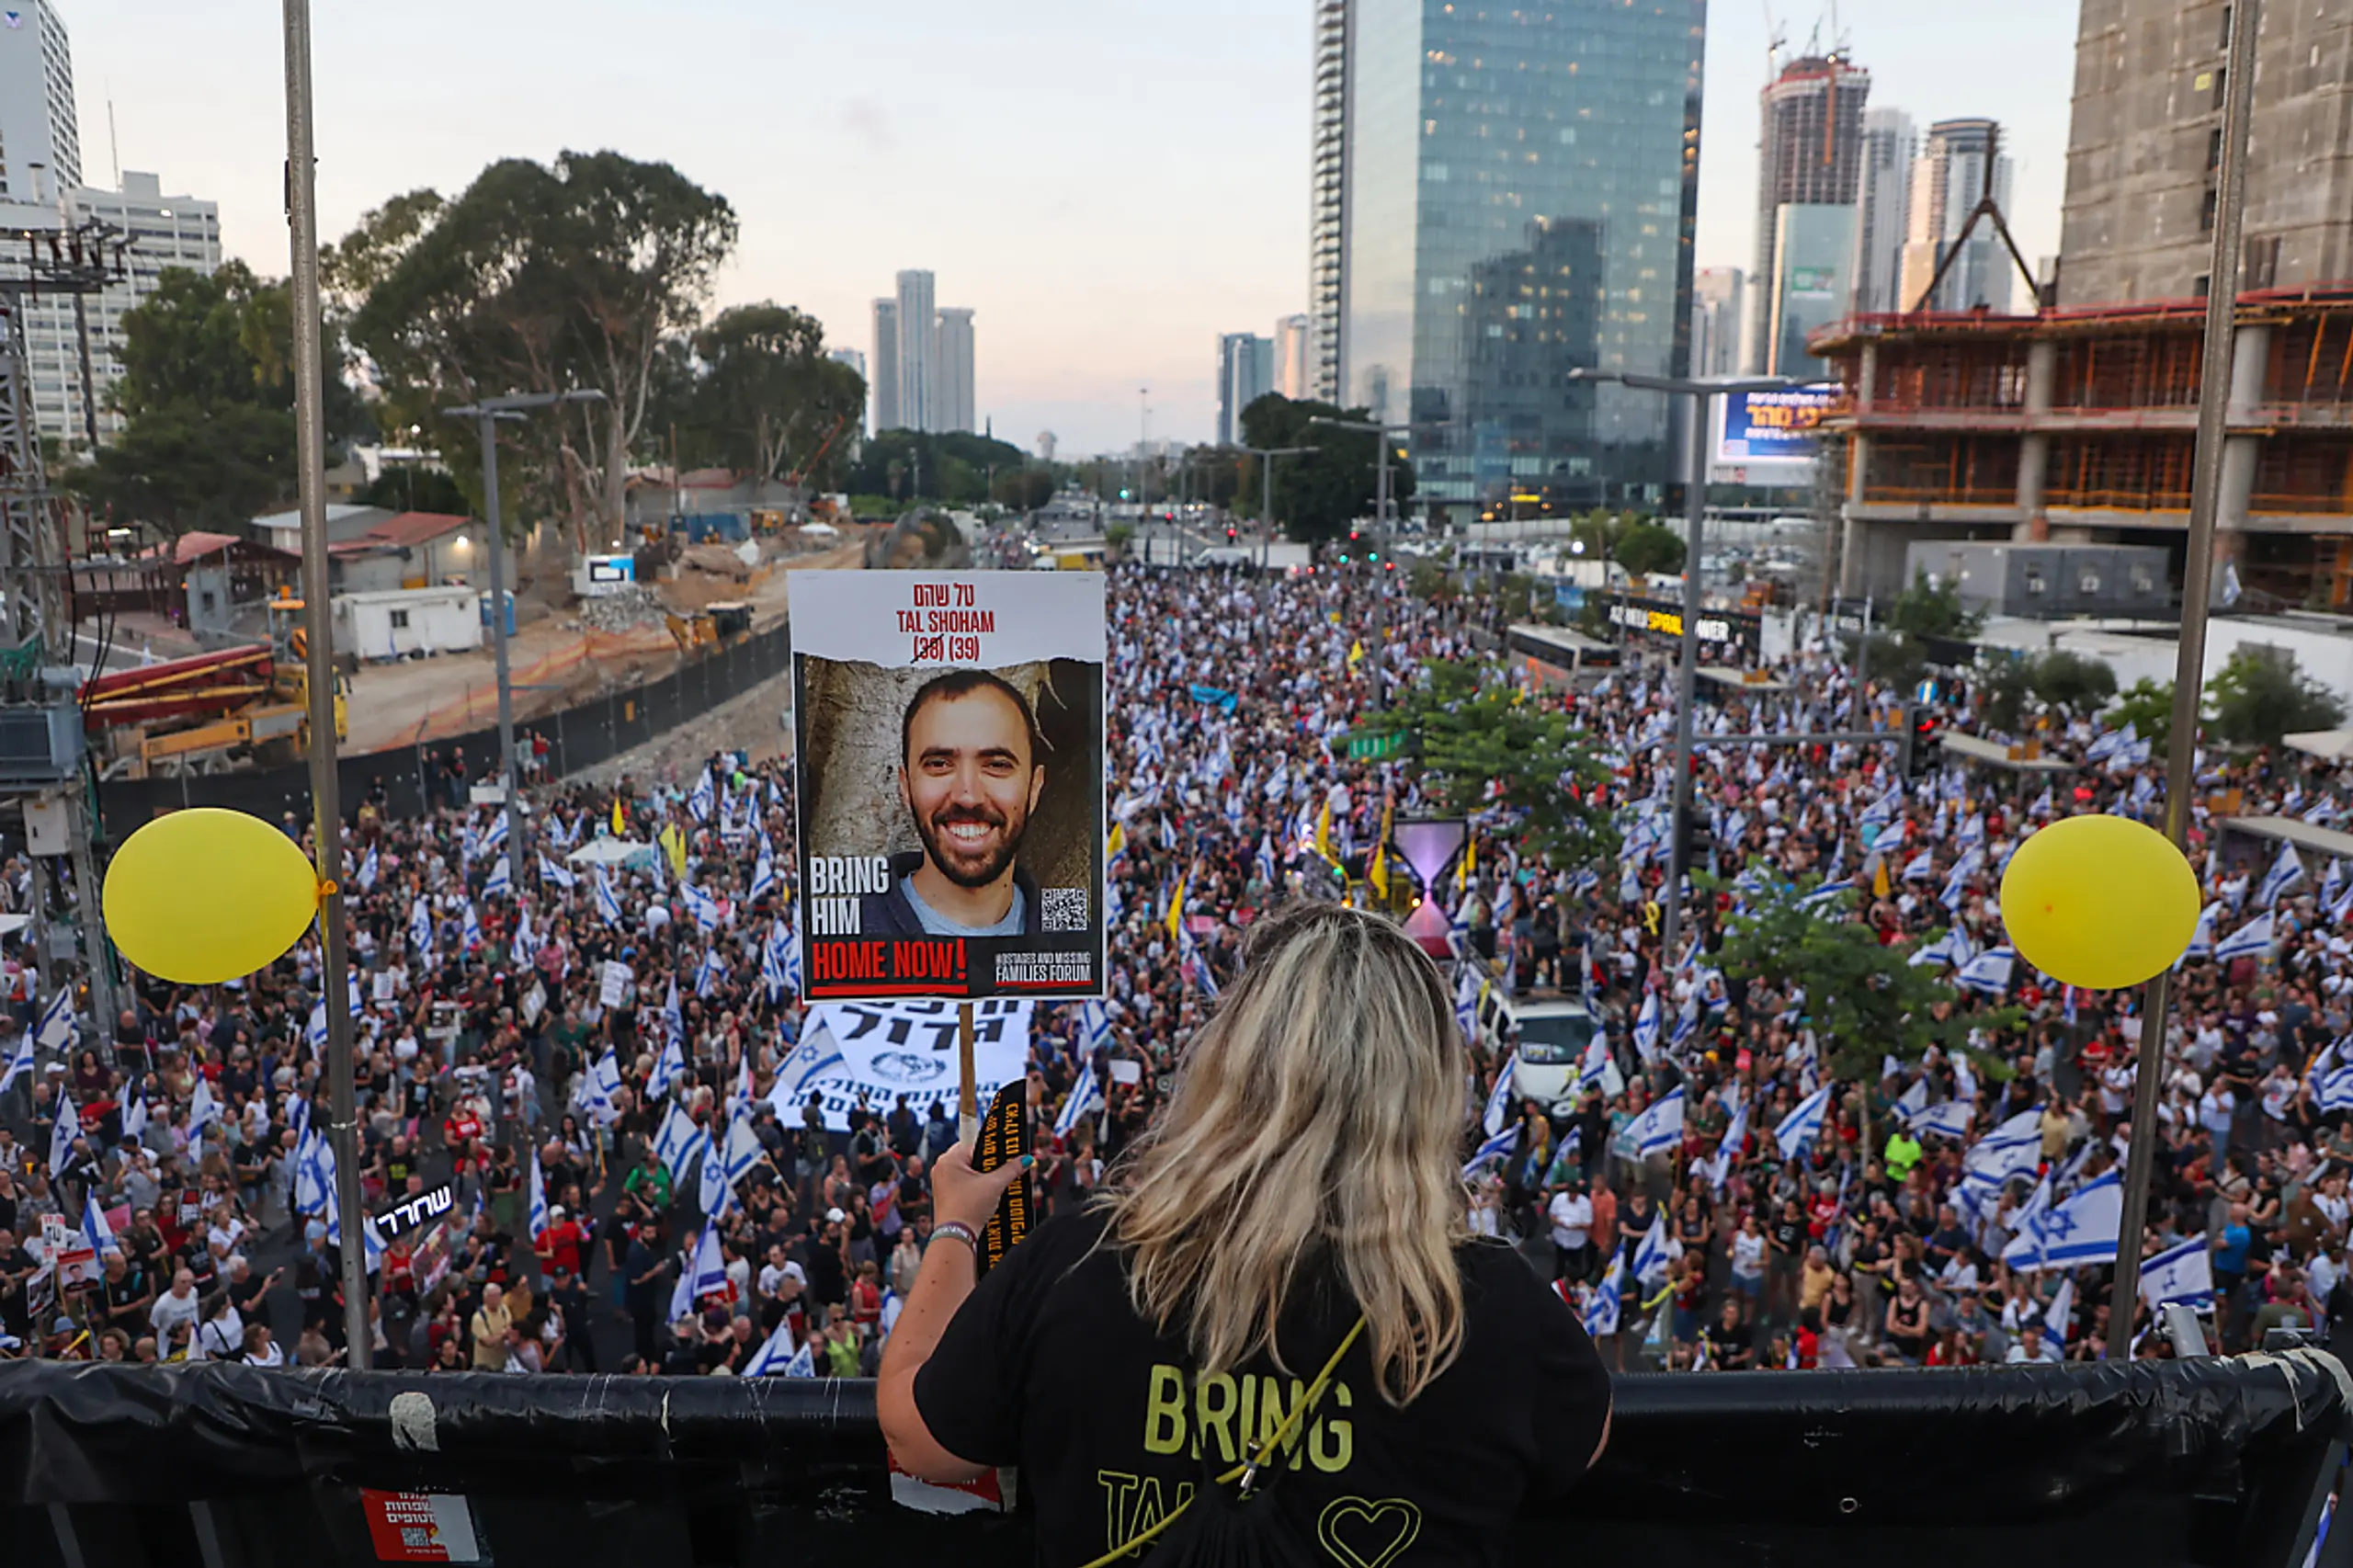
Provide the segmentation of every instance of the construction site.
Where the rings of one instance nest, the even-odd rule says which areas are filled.
[[[1901,590],[1907,546],[1928,538],[2165,545],[2178,582],[2189,506],[2205,301],[2184,300],[2043,311],[2030,315],[1923,312],[1849,317],[1813,335],[1811,349],[1835,366],[1848,403],[1824,428],[1844,440],[1844,493],[1836,543],[1839,590],[1852,596]],[[2259,607],[2353,609],[2353,283],[2247,292],[2238,297],[2218,517],[2217,567]]]

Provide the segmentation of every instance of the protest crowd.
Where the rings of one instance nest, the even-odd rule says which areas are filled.
[[[1465,1086],[1465,1225],[1514,1244],[1574,1304],[1616,1365],[1678,1370],[2043,1361],[2171,1353],[2153,1309],[2185,1301],[2234,1349],[2283,1324],[2325,1335],[2347,1315],[2353,1057],[2344,1063],[2353,882],[2337,864],[2230,861],[2201,803],[2189,850],[2211,902],[2178,981],[2158,1124],[2130,1125],[2142,997],[2052,985],[2005,947],[1996,893],[2010,852],[2054,816],[2105,810],[2156,820],[2164,760],[2142,739],[2087,720],[2053,727],[2052,748],[2082,763],[2037,792],[1942,759],[1906,779],[1887,744],[1710,745],[1710,733],[1863,728],[1885,705],[1820,648],[1776,664],[1782,692],[1701,708],[1694,793],[1712,843],[1686,903],[1683,951],[1662,951],[1657,903],[1667,859],[1673,682],[1661,647],[1595,682],[1524,699],[1569,706],[1608,775],[1574,788],[1619,847],[1591,865],[1542,866],[1500,808],[1472,817],[1469,851],[1418,891],[1448,914],[1450,970],[1479,1078]],[[953,1094],[829,1094],[841,1036],[878,1028],[952,1050],[917,1008],[805,1007],[799,997],[791,770],[728,754],[678,778],[534,789],[524,846],[465,797],[463,758],[440,758],[435,810],[410,819],[362,801],[347,826],[361,1171],[375,1366],[502,1371],[870,1375],[931,1234],[926,1166],[955,1141]],[[1505,612],[1488,595],[1415,596],[1401,574],[1358,565],[1287,576],[1116,568],[1111,578],[1108,996],[1014,1018],[1044,1214],[1084,1203],[1117,1167],[1235,965],[1249,921],[1288,897],[1362,897],[1389,823],[1438,811],[1409,760],[1350,760],[1345,740],[1365,714],[1435,660],[1494,664]],[[0,1357],[328,1366],[345,1355],[318,945],[311,937],[269,970],[217,988],[145,982],[96,1039],[13,960],[0,1057]],[[1753,904],[1797,897],[1819,921],[1851,922],[1939,980],[1949,1046],[1909,1056],[1819,1034],[1803,993],[1726,971],[1721,954]],[[2238,792],[2241,811],[2326,824],[2349,808],[2335,772],[2263,754],[2203,762],[2200,790]],[[1574,998],[1598,1022],[1561,1098],[1523,1096],[1517,1008],[1540,994]],[[2124,1152],[2138,1135],[2157,1141],[2140,1313],[2116,1325],[2108,1306]],[[0,903],[28,897],[21,859],[0,876]]]

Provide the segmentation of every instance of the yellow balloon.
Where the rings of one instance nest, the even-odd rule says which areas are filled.
[[[289,950],[316,916],[319,888],[313,866],[285,834],[257,817],[220,808],[190,808],[154,819],[133,833],[114,855],[105,878],[102,901],[105,924],[111,937],[131,962],[157,978],[188,984],[219,983],[262,969]]]
[[[2160,833],[2121,816],[2089,814],[2063,819],[2034,834],[2014,853],[2002,881],[1999,903],[2012,945],[2026,960],[2058,981],[2095,990],[2119,989],[2145,982],[2171,965],[2184,951],[2196,928],[2201,903],[2197,877],[2180,852]]]

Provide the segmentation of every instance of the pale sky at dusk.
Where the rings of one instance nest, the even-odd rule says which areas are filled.
[[[735,204],[744,233],[717,303],[770,297],[813,312],[834,341],[870,352],[870,303],[904,267],[934,270],[939,303],[974,309],[979,411],[1017,445],[1051,427],[1066,455],[1132,444],[1146,386],[1154,437],[1210,438],[1216,335],[1271,331],[1277,317],[1304,308],[1312,45],[1309,0],[1016,0],[994,6],[906,0],[887,6],[824,6],[777,0],[415,0],[392,8],[315,0],[322,233],[338,238],[364,210],[418,185],[454,192],[493,158],[604,148],[670,163]],[[285,131],[278,6],[256,1],[59,0],[74,41],[86,179],[109,183],[109,94],[124,166],[158,172],[167,191],[218,200],[228,251],[271,275],[288,266],[279,196]],[[1970,113],[1999,117],[2018,165],[2012,222],[2030,260],[2056,250],[2076,15],[2063,0],[1848,0],[1837,12],[1857,61],[1874,74],[1871,103],[1906,108],[1918,122]],[[1699,246],[1700,264],[1748,266],[1766,23],[1758,0],[1717,0],[1711,16]],[[1816,15],[1784,3],[1774,13],[1802,45]]]

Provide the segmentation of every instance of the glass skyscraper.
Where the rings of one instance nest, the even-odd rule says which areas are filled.
[[[1390,423],[1408,424],[1420,498],[1457,519],[1517,494],[1537,494],[1559,506],[1657,501],[1674,472],[1666,396],[1568,380],[1574,367],[1688,374],[1705,0],[1533,0],[1520,8],[1478,0],[1348,0],[1337,372],[1343,401]]]

